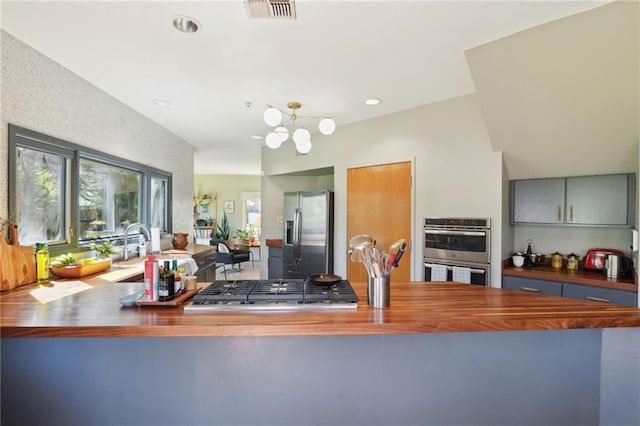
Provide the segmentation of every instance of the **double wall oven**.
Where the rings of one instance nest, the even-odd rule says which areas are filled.
[[[490,286],[490,253],[491,231],[489,218],[425,218],[423,226],[424,232],[423,259],[424,263],[425,281],[461,281],[458,277],[465,277],[462,281],[472,284]]]

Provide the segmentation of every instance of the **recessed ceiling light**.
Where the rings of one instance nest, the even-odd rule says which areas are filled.
[[[167,100],[157,98],[153,100],[153,102],[154,104],[161,107],[166,107],[170,105],[171,103]]]
[[[189,33],[194,33],[198,31],[201,25],[195,20],[187,16],[178,16],[173,20],[173,24],[176,29],[182,32]]]
[[[258,135],[254,135],[250,137],[253,139],[260,140],[261,140],[265,137],[264,136]]]
[[[365,100],[365,102],[366,105],[374,106],[379,104],[383,101],[381,99],[375,98],[372,98]]]

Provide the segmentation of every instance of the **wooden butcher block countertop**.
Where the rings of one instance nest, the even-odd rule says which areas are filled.
[[[510,264],[510,259],[503,261],[502,275],[506,275],[545,280],[591,286],[617,289],[621,290],[637,292],[638,288],[637,283],[634,277],[607,278],[602,272],[586,270],[581,268],[577,270],[569,270],[565,268],[552,268],[549,264],[523,267],[516,267]]]
[[[118,298],[141,289],[143,284],[138,282],[90,284],[91,288],[47,303],[39,303],[30,292],[38,289],[37,285],[25,286],[0,295],[0,328],[2,337],[141,337],[339,335],[427,333],[489,331],[503,331],[627,327],[640,327],[640,309],[592,302],[455,283],[392,282],[391,308],[373,308],[367,305],[366,283],[351,283],[360,299],[356,310],[285,311],[230,311],[204,312],[184,311],[184,304],[176,307],[122,307]]]

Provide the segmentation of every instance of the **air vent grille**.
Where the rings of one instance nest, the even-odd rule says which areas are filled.
[[[245,0],[245,7],[250,18],[288,19],[295,19],[296,17],[294,0]]]

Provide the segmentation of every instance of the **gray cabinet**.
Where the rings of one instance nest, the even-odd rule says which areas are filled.
[[[634,307],[637,306],[637,294],[633,292],[607,288],[564,283],[563,286],[563,297],[588,300],[605,303],[609,303]]]
[[[502,288],[524,292],[541,294],[594,301],[594,302],[609,303],[633,307],[637,306],[637,294],[634,292],[608,288],[582,285],[552,281],[503,275],[502,280]]]
[[[547,224],[601,226],[630,226],[634,223],[635,189],[635,174],[617,174],[613,175],[605,175],[523,180],[511,180],[511,220],[513,224]]]
[[[275,247],[269,246],[268,253],[268,279],[279,279],[283,278],[283,249],[280,247]]]
[[[217,256],[215,251],[213,247],[211,249],[192,256],[198,267],[198,269],[195,274],[199,282],[214,282],[216,279],[216,260]]]
[[[628,221],[628,174],[614,175],[571,177],[566,179],[566,223],[573,224],[604,225],[627,225]]]
[[[563,224],[565,197],[565,180],[562,178],[519,180],[512,182],[512,217],[514,223]]]
[[[503,276],[502,288],[532,293],[535,293],[556,296],[562,296],[562,283],[551,281],[509,276]]]

